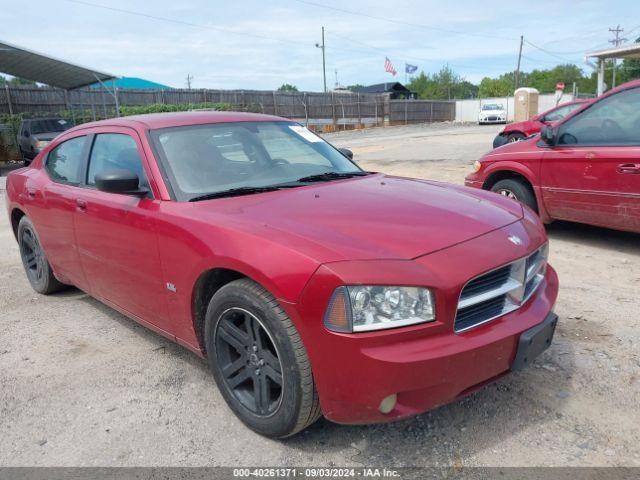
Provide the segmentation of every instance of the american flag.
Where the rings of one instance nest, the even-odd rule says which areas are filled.
[[[389,57],[385,57],[385,62],[384,67],[386,72],[391,73],[394,77],[397,73],[392,63],[388,58]]]

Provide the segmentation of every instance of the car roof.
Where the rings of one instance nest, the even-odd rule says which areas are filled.
[[[159,113],[136,115],[114,118],[81,124],[67,132],[93,127],[108,126],[125,126],[137,128],[152,129],[158,129],[170,127],[216,123],[247,122],[286,121],[291,121],[285,118],[269,115],[243,112],[217,111],[193,111],[189,112],[179,112]]]

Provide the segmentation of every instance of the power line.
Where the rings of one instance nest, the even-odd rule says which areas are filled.
[[[195,23],[172,18],[164,17],[131,10],[104,5],[81,0],[64,0],[68,2],[121,13],[170,23],[210,30],[241,36],[256,38],[263,40],[268,40],[290,44],[300,45],[300,42],[291,40],[277,38],[264,35],[245,32],[240,32],[222,27]]]
[[[527,40],[523,41],[528,44],[528,45],[553,57],[563,61],[563,62],[574,63],[573,61],[555,54],[555,53],[543,48],[536,45]]]
[[[346,14],[368,18],[389,23],[434,31],[459,35],[501,39],[505,40],[514,40],[514,38],[505,36],[490,34],[478,33],[446,29],[390,18],[383,17],[332,6],[327,5],[308,0],[293,0],[299,3],[320,8],[331,10]]]

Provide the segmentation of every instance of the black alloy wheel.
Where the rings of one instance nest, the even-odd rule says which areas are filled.
[[[46,260],[39,242],[32,228],[28,226],[21,230],[20,247],[20,251],[24,267],[29,281],[33,284],[38,284],[43,282],[46,268],[45,264]]]
[[[28,217],[23,216],[18,224],[17,235],[22,262],[29,282],[35,291],[42,294],[49,294],[63,289],[67,286],[56,279],[51,268],[33,224]]]
[[[223,312],[217,324],[215,336],[217,361],[226,385],[238,401],[253,414],[262,417],[272,416],[278,409],[283,396],[282,366],[276,346],[270,335],[258,317],[246,310],[234,307]]]
[[[273,295],[260,285],[246,277],[229,282],[219,289],[210,300],[205,317],[204,344],[209,364],[217,385],[226,403],[239,419],[255,432],[273,438],[282,438],[290,436],[309,426],[321,416],[320,406],[310,362],[305,348],[296,327]]]

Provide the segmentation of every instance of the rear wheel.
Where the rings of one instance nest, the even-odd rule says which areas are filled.
[[[535,197],[529,186],[522,181],[517,179],[505,179],[496,182],[491,189],[491,191],[518,201],[526,205],[537,213],[537,206]]]
[[[508,135],[507,140],[508,143],[514,143],[522,140],[526,138],[524,134],[520,133],[512,133]]]
[[[50,265],[42,248],[33,224],[26,216],[23,216],[19,223],[18,230],[18,240],[22,262],[28,279],[33,289],[37,292],[43,294],[49,294],[61,290],[67,286],[57,280],[54,275]]]
[[[249,279],[240,279],[225,285],[212,297],[206,314],[205,339],[209,364],[217,384],[228,405],[245,424],[258,433],[275,438],[287,437],[296,433],[316,421],[320,415],[319,401],[306,351],[295,327],[273,296],[259,285]]]

